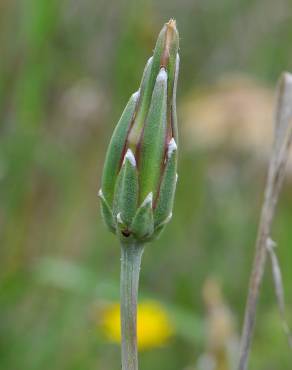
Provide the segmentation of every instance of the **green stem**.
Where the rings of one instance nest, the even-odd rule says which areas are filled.
[[[138,370],[137,336],[137,301],[138,293],[139,275],[142,255],[144,247],[141,244],[126,244],[121,246],[121,280],[120,284],[121,316],[122,349],[122,370]]]

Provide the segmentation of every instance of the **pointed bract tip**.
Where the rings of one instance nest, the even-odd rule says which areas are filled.
[[[176,176],[175,180],[176,184],[178,180],[178,174],[176,172]]]
[[[157,82],[161,82],[163,81],[167,82],[167,73],[164,67],[162,67],[159,72],[157,76],[156,82],[157,80]]]
[[[173,214],[174,213],[170,212],[165,221],[166,223],[170,221],[173,215]]]
[[[172,18],[166,23],[167,27],[172,28],[176,30],[176,20]]]
[[[169,143],[168,146],[167,153],[167,157],[170,158],[173,152],[177,150],[177,145],[174,138],[172,138]]]
[[[149,66],[153,59],[153,56],[151,56],[147,61],[145,69]]]
[[[121,217],[121,213],[119,212],[117,215],[117,221],[119,224],[123,224],[123,221]]]
[[[153,194],[151,191],[146,197],[143,202],[141,206],[142,206],[142,207],[147,205],[149,202],[152,206],[153,198]]]
[[[179,47],[179,37],[177,29],[175,20],[171,19],[170,18],[169,22],[165,23],[159,35],[157,43],[157,47],[154,49],[154,55],[156,50],[160,55],[160,65],[168,69],[169,66],[175,63],[176,54]]]
[[[173,214],[172,213],[171,211],[168,215],[158,226],[159,227],[166,225],[171,219]]]
[[[136,91],[136,92],[132,94],[132,98],[136,101],[137,101],[140,95],[140,89]]]
[[[132,166],[135,167],[136,167],[136,162],[135,157],[131,149],[128,149],[125,155],[123,162],[123,164],[125,163],[126,159],[128,159]]]

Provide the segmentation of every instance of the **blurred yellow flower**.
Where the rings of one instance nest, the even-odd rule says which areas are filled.
[[[137,328],[138,344],[139,350],[142,350],[159,346],[165,344],[172,335],[174,330],[167,313],[163,307],[157,302],[150,300],[139,303],[138,307]],[[104,332],[108,340],[113,342],[120,343],[121,338],[120,327],[120,306],[117,302],[113,304],[109,305],[103,310],[101,321]]]

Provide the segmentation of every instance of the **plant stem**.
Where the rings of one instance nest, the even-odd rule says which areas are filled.
[[[256,249],[250,281],[242,333],[240,351],[238,370],[246,370],[248,366],[248,360],[255,323],[256,313],[256,308],[265,267],[269,243],[271,243],[270,236],[275,210],[284,179],[286,163],[288,159],[292,140],[292,75],[288,73],[284,73],[281,78],[278,88],[278,96],[276,109],[275,122],[274,144],[270,161],[265,191],[265,196],[262,208],[256,244]]]
[[[132,244],[126,244],[121,246],[121,274],[120,289],[121,311],[121,326],[122,346],[121,350],[122,360],[122,370],[138,370],[137,336],[137,305],[138,289],[141,260],[144,248],[143,245],[134,243]]]

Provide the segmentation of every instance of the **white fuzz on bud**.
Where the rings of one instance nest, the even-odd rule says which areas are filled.
[[[146,197],[143,202],[141,206],[143,207],[147,205],[149,203],[151,203],[151,207],[152,205],[153,198],[153,194],[151,191]]]
[[[177,150],[177,145],[174,138],[172,138],[169,143],[168,146],[167,155],[168,159],[170,158],[173,152]]]
[[[119,224],[123,224],[124,223],[121,217],[121,213],[119,212],[117,215],[117,221]]]
[[[166,68],[161,68],[158,74],[156,81],[158,82],[163,81],[167,81],[167,73],[165,69]]]
[[[136,92],[132,94],[132,98],[136,101],[137,101],[140,95],[140,90],[137,90]]]
[[[131,149],[128,149],[125,155],[123,162],[123,164],[125,163],[126,159],[128,159],[132,166],[135,167],[136,167],[136,162],[135,157]]]

